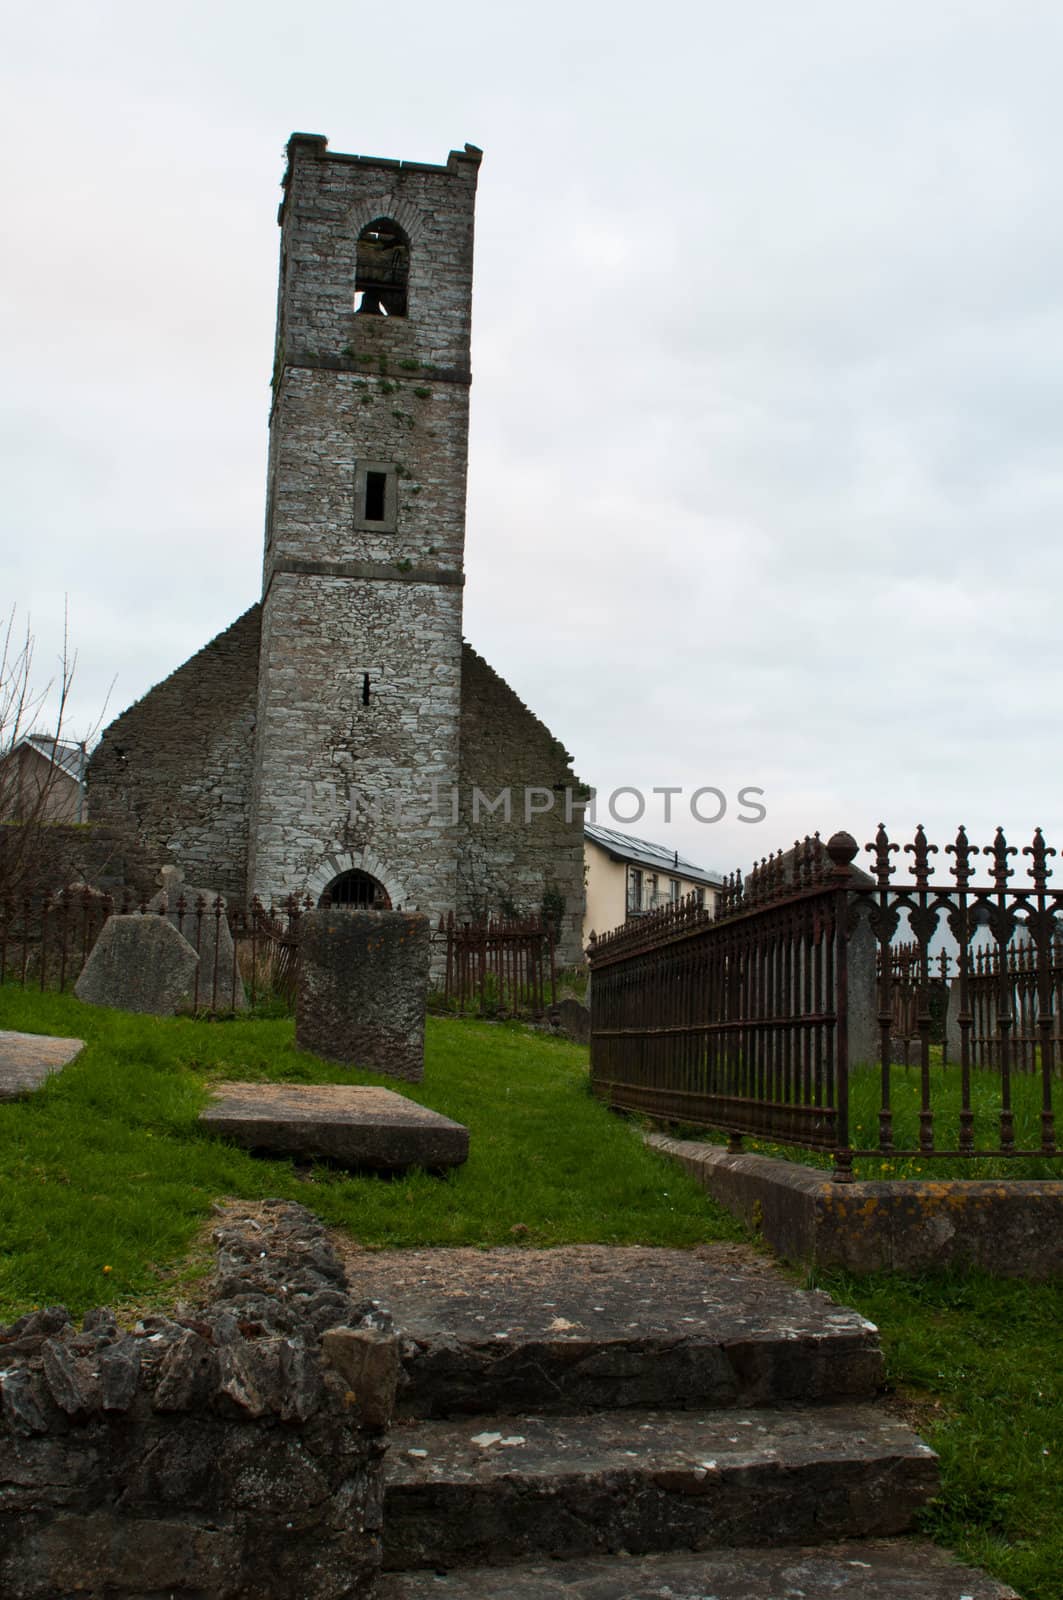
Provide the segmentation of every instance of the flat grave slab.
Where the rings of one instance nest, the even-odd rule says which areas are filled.
[[[78,1056],[84,1047],[84,1041],[72,1038],[62,1038],[0,1030],[0,1101],[14,1100],[30,1094],[44,1083],[49,1076],[60,1071]]]
[[[396,1170],[416,1166],[434,1170],[463,1164],[468,1156],[469,1131],[463,1126],[392,1091],[370,1086],[222,1082],[215,1086],[214,1098],[198,1119],[202,1125],[244,1147],[307,1159],[327,1159],[355,1169]]]

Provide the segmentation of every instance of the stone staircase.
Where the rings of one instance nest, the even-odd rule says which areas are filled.
[[[692,1252],[640,1248],[405,1252],[351,1257],[347,1263],[352,1294],[370,1293],[389,1307],[402,1334],[405,1382],[390,1439],[384,1506],[384,1600],[815,1600],[1004,1600],[1012,1592],[924,1544],[900,1538],[937,1486],[937,1458],[876,1397],[883,1378],[876,1329],[823,1294],[797,1291],[760,1259],[736,1246],[711,1246]]]

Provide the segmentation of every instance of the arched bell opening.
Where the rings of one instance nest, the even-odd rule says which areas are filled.
[[[357,314],[396,317],[405,317],[407,313],[407,292],[410,253],[409,240],[402,228],[390,218],[376,218],[361,231],[357,246],[354,309]]]

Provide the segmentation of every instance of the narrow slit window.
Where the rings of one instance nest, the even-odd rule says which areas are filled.
[[[353,528],[369,531],[377,534],[397,531],[398,505],[398,468],[392,463],[379,460],[355,461],[353,488]]]
[[[364,520],[375,522],[383,522],[386,518],[386,505],[387,473],[368,470],[365,477],[365,497]]]
[[[363,674],[362,697],[362,701],[363,705],[368,705],[370,700],[370,678],[368,673]]]

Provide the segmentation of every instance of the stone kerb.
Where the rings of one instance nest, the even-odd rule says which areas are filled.
[[[273,1201],[218,1228],[214,1298],[205,1306],[145,1317],[127,1332],[108,1309],[91,1310],[77,1330],[62,1306],[35,1312],[0,1330],[0,1493],[4,1510],[0,1554],[0,1591],[7,1600],[48,1600],[77,1591],[124,1599],[174,1592],[271,1600],[335,1600],[370,1594],[380,1562],[383,1432],[391,1420],[400,1359],[390,1319],[373,1301],[352,1302],[339,1258],[317,1219],[300,1206]]]
[[[429,918],[417,913],[364,911],[335,908],[307,913],[301,924],[299,981],[296,1008],[296,1038],[298,1046],[332,1060],[410,1081],[423,1078],[425,1013],[430,953]]]

